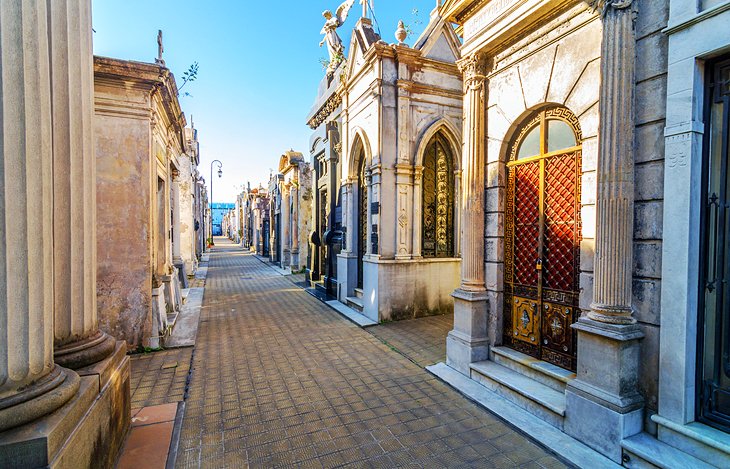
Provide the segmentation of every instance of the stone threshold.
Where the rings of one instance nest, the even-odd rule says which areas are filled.
[[[171,335],[164,342],[164,348],[176,348],[194,346],[197,334],[205,287],[194,287],[187,289],[187,294],[179,312],[178,312]],[[204,256],[195,274],[195,278],[201,280],[205,280],[207,276],[209,258]]]
[[[133,412],[130,431],[116,467],[118,469],[135,469],[141,467],[156,469],[174,468],[177,456],[180,434],[184,412],[184,402],[180,402],[144,407]]]
[[[349,307],[337,300],[331,300],[329,301],[324,301],[324,303],[352,322],[363,328],[374,326],[378,324],[378,323],[364,315]]]
[[[621,468],[619,465],[553,426],[535,416],[473,380],[441,362],[424,368],[429,372],[471,400],[500,418],[517,430],[555,454],[559,458],[578,467],[588,467],[592,469],[605,468]]]

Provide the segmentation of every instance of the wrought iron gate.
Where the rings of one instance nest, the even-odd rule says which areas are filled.
[[[700,270],[700,293],[698,339],[698,416],[700,420],[730,432],[730,174],[730,60],[726,59],[708,67],[708,85],[706,89],[706,127],[704,147],[702,227],[702,252]]]
[[[521,127],[511,147],[507,165],[508,179],[506,200],[505,247],[505,296],[503,330],[505,344],[519,351],[570,370],[576,370],[576,335],[571,326],[578,316],[580,240],[581,236],[580,206],[581,136],[578,122],[574,115],[564,108],[552,108],[538,112]]]

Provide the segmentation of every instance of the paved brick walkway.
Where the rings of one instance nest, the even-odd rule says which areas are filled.
[[[253,257],[221,242],[212,253],[178,455],[178,467],[386,467],[565,467],[557,459],[492,415],[467,400],[372,335],[360,329]]]
[[[387,323],[367,328],[366,330],[420,366],[425,367],[446,360],[446,336],[453,327],[453,314],[433,316]]]
[[[183,401],[186,381],[190,365],[193,348],[188,347],[144,354],[136,354],[131,356],[131,377],[130,381],[131,393],[131,406],[133,410],[149,406]]]

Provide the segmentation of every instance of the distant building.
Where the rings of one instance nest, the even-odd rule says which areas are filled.
[[[235,208],[235,203],[211,203],[210,206],[212,214],[212,232],[213,236],[220,236],[223,234],[222,229],[222,223],[224,215],[230,210]]]

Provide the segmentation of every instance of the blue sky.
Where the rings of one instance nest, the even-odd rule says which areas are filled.
[[[182,73],[196,60],[199,64],[198,79],[182,89],[193,96],[179,98],[189,123],[192,114],[201,142],[201,172],[210,180],[210,164],[215,158],[223,161],[223,177],[214,181],[214,201],[234,201],[236,195],[248,180],[254,185],[267,183],[270,169],[277,169],[279,155],[290,148],[307,154],[310,131],[304,120],[314,100],[319,82],[324,74],[319,59],[327,56],[326,47],[318,48],[323,20],[321,14],[324,9],[335,10],[342,0],[318,0],[266,2],[243,0],[194,1],[190,0],[93,0],[94,52],[98,55],[153,63],[157,53],[157,29],[163,29],[166,64],[176,76],[179,87]],[[436,0],[375,0],[374,4],[375,16],[384,41],[395,42],[394,34],[399,18],[410,25],[415,34],[405,42],[412,44],[425,27]],[[348,46],[352,28],[361,14],[362,8],[357,0],[347,21],[339,31],[344,43]]]

